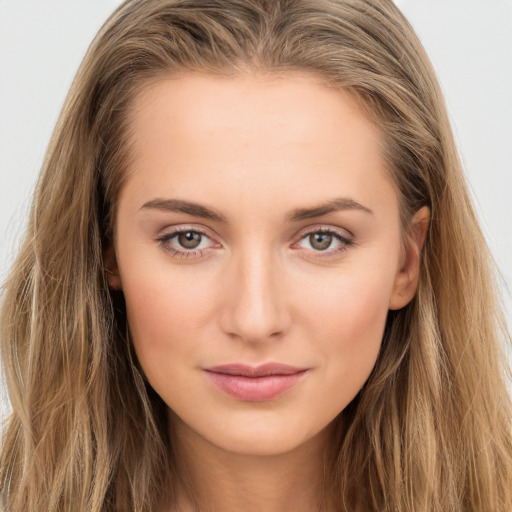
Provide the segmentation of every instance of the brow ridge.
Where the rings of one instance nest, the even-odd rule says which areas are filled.
[[[350,198],[344,197],[337,197],[326,202],[310,208],[300,208],[292,210],[287,216],[288,220],[291,222],[295,222],[325,215],[338,211],[349,210],[358,210],[369,214],[373,214],[372,210],[356,201]]]
[[[194,216],[216,221],[221,222],[226,222],[225,216],[211,209],[197,203],[178,199],[166,199],[156,198],[145,203],[140,209],[152,209],[175,212],[180,212]]]
[[[369,214],[373,214],[372,210],[356,201],[350,198],[344,197],[338,197],[321,204],[312,207],[292,209],[285,217],[290,222],[296,222],[326,215],[337,211],[350,210],[358,210]],[[169,199],[155,198],[145,203],[140,209],[153,209],[165,211],[179,212],[206,219],[225,223],[228,220],[221,214],[200,204],[179,199]]]

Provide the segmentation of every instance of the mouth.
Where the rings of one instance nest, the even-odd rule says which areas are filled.
[[[270,400],[277,397],[296,385],[302,380],[309,368],[296,367],[279,363],[269,363],[254,367],[249,365],[235,363],[205,368],[203,370],[214,385],[226,394],[243,401],[260,402]]]

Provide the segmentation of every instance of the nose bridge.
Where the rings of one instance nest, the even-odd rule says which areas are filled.
[[[223,315],[223,329],[230,334],[251,342],[259,342],[264,341],[283,333],[287,326],[287,316],[282,298],[282,284],[278,258],[270,249],[262,244],[258,247],[254,245],[242,249],[234,256],[230,266],[229,290],[225,291],[227,299]]]

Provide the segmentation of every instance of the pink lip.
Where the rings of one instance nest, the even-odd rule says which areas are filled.
[[[243,364],[230,364],[204,368],[207,375],[214,384],[223,391],[236,398],[246,401],[265,401],[274,398],[283,393],[298,383],[306,372],[308,368],[300,368],[278,363],[268,363],[255,367]]]

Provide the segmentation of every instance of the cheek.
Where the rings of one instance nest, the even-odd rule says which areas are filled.
[[[343,309],[339,313],[337,327],[339,332],[338,343],[331,347],[333,351],[333,356],[344,365],[347,363],[347,371],[357,375],[360,371],[367,376],[375,362],[381,345],[388,309],[384,294],[380,296],[370,289],[358,286],[352,293],[348,286],[340,300]]]
[[[326,370],[325,376],[331,395],[337,397],[336,407],[341,410],[351,401],[364,385],[374,366],[381,346],[388,310],[389,300],[392,287],[392,279],[385,274],[359,273],[352,271],[333,281],[319,293],[311,291],[303,296],[304,304],[303,314],[307,316],[309,323],[309,338],[315,340],[315,351],[321,351]],[[315,337],[310,334],[317,332]]]
[[[375,363],[381,344],[388,310],[387,305],[386,294],[379,295],[369,288],[357,287],[351,294],[349,288],[343,302],[345,311],[339,316],[343,319],[339,328],[342,333],[341,342],[336,348],[338,360],[343,366],[348,361],[347,375],[353,375],[357,382],[360,374],[363,380],[360,385],[364,383]]]
[[[307,287],[299,300],[303,304],[302,315],[307,315],[311,322],[328,331],[329,337],[335,337],[338,333],[340,340],[348,344],[355,343],[368,337],[374,338],[377,333],[382,333],[387,314],[393,285],[392,275],[389,271],[385,274],[376,272],[359,272],[355,269],[350,269],[331,279],[326,285],[320,288],[316,282]]]
[[[169,271],[167,267],[162,268],[153,264],[143,274],[137,269],[126,268],[124,272],[123,287],[131,336],[139,360],[147,376],[151,380],[155,373],[167,372],[174,361],[192,358],[202,330],[210,315],[211,299],[207,291],[211,286],[203,280],[187,278],[186,274],[181,276]]]

